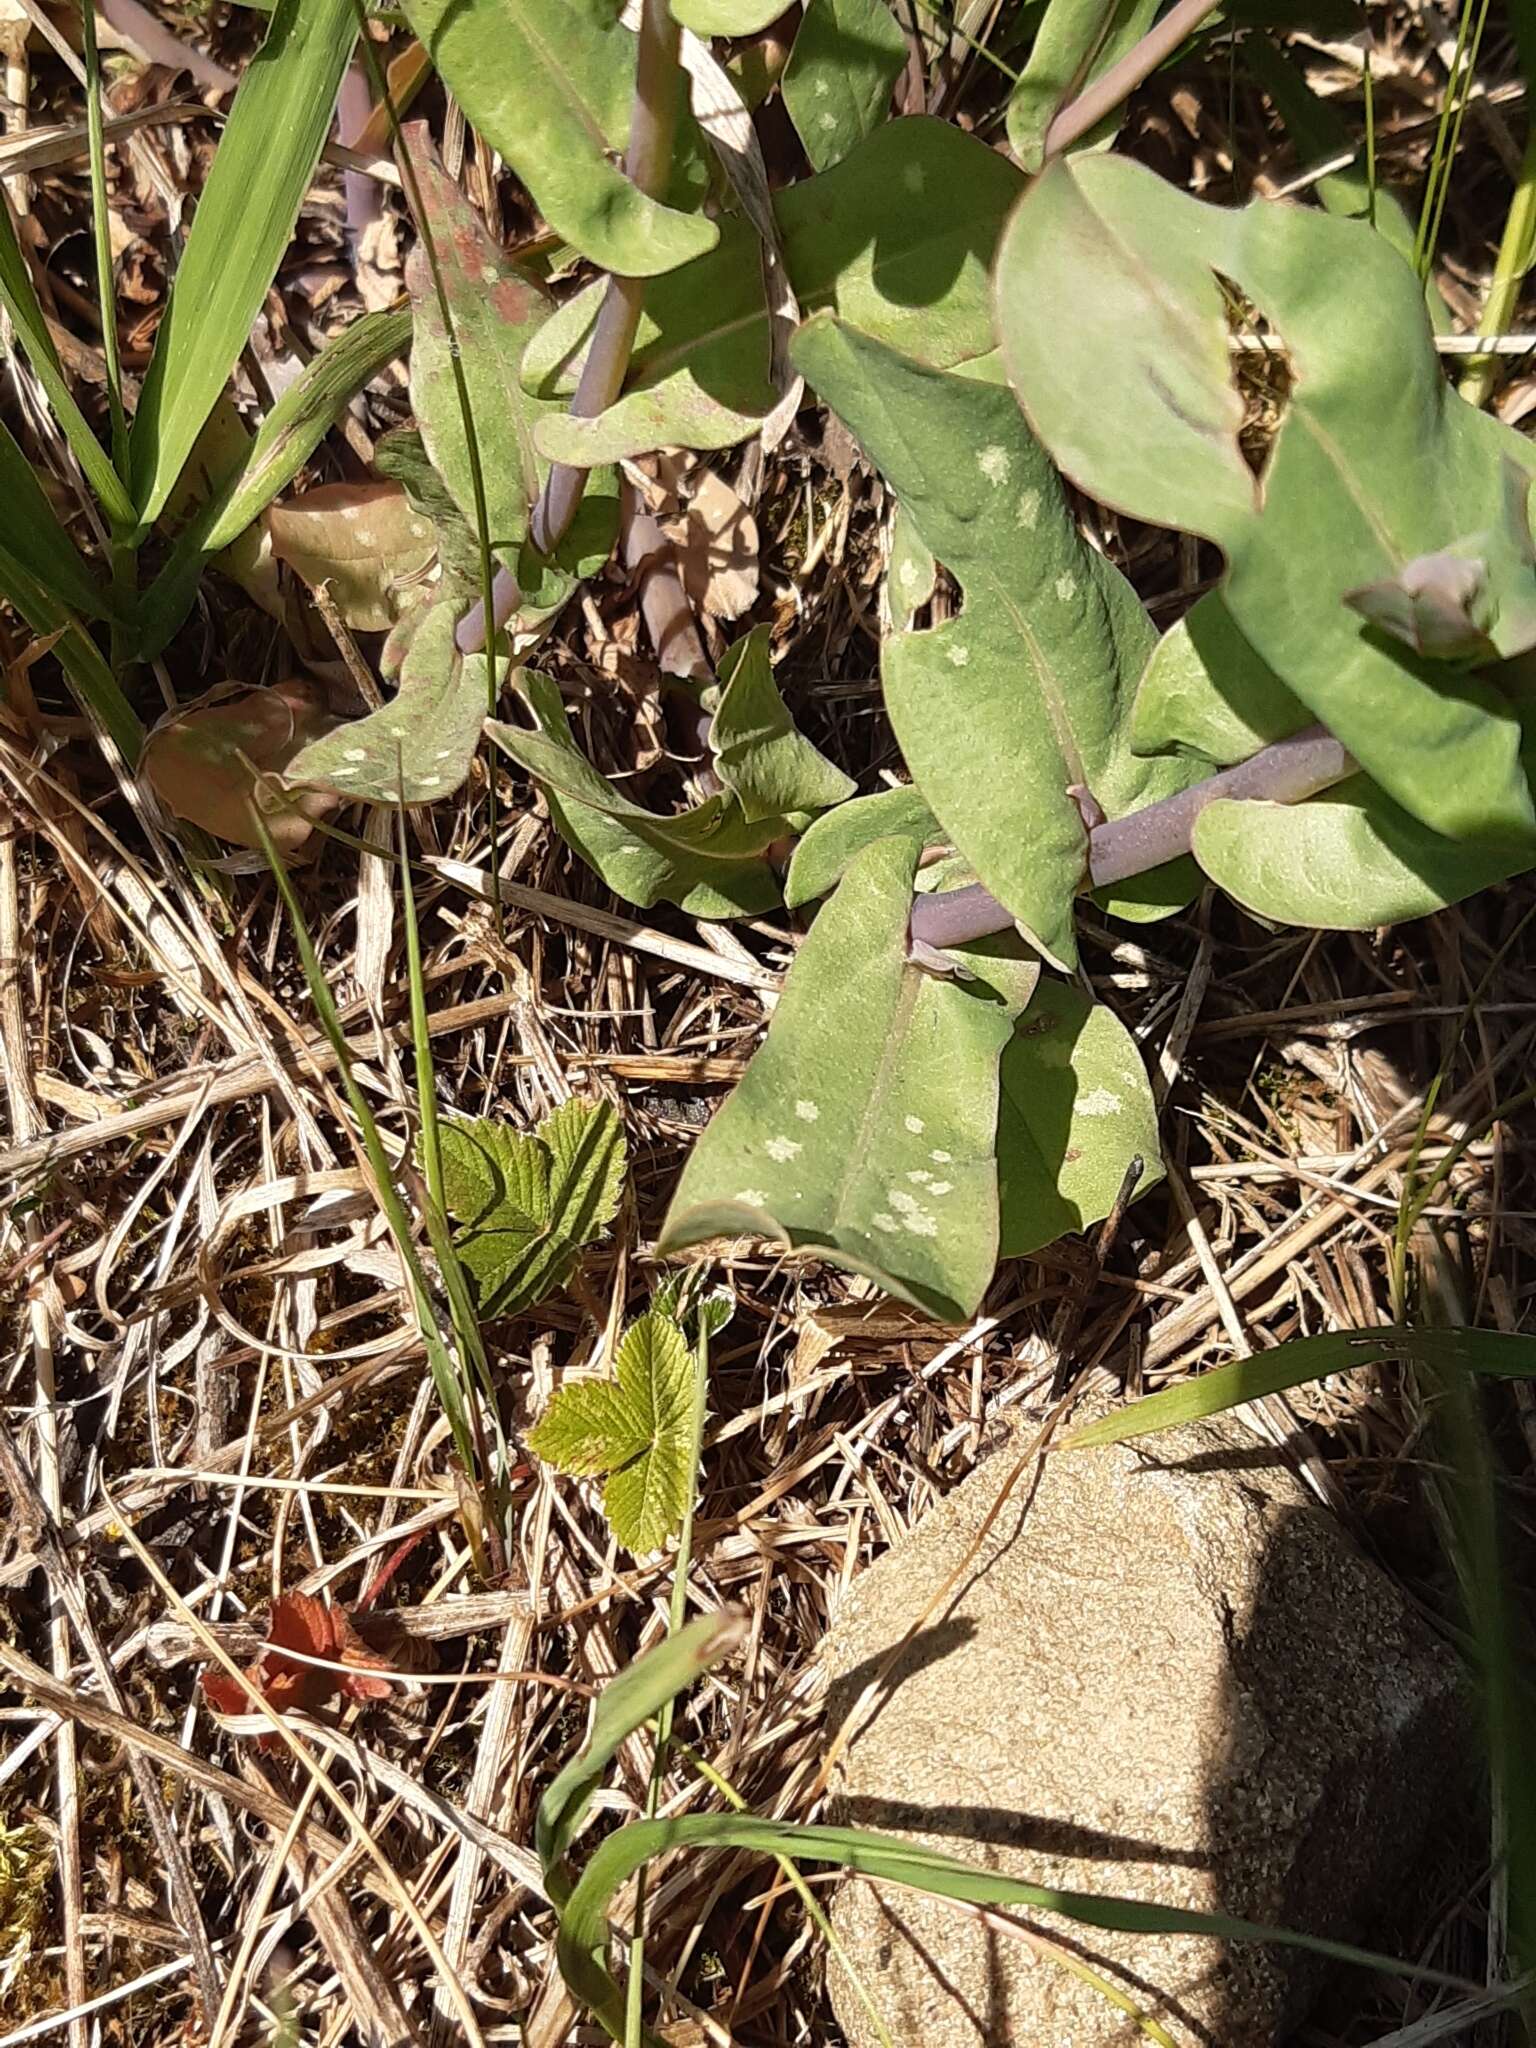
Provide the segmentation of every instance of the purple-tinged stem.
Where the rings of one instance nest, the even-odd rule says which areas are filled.
[[[682,87],[680,57],[681,29],[666,0],[643,0],[636,61],[636,90],[625,169],[632,183],[650,198],[659,198],[670,174]],[[644,280],[610,275],[570,411],[575,418],[593,418],[617,401],[627,372],[643,303]],[[568,529],[584,494],[589,472],[583,467],[554,463],[532,517],[531,536],[540,553],[550,554]],[[521,602],[515,579],[502,568],[492,584],[493,630],[499,631]],[[455,638],[462,652],[478,651],[485,644],[486,630],[483,606],[477,603],[460,623]]]
[[[368,123],[373,111],[372,91],[367,69],[355,58],[345,72],[339,89],[336,113],[336,134],[338,142],[349,147],[356,143]],[[349,244],[355,261],[363,234],[379,217],[382,208],[378,182],[364,173],[348,169],[343,172],[345,220]]]
[[[1356,764],[1345,748],[1320,725],[1272,744],[1247,760],[1137,812],[1101,824],[1089,833],[1087,887],[1104,887],[1149,871],[1189,852],[1195,820],[1210,803],[1227,798],[1295,803],[1330,787],[1356,772]],[[979,883],[961,889],[915,899],[909,929],[914,946],[942,949],[1012,928],[1012,915]]]
[[[1057,155],[1087,134],[1114,110],[1196,30],[1220,0],[1178,0],[1168,13],[1120,59],[1055,115],[1046,133],[1044,149],[1047,160]]]

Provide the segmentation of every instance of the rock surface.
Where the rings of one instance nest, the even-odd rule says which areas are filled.
[[[1390,1581],[1241,1426],[1219,1421],[1135,1444],[1052,1456],[1023,1473],[971,1562],[976,1535],[1016,1466],[1023,1439],[988,1461],[855,1583],[824,1648],[832,1681],[828,1725],[841,1728],[892,1649],[957,1567],[960,1580],[896,1662],[839,1766],[832,1819],[891,1830],[1048,1886],[1113,1893],[1362,1940],[1410,1885],[1430,1831],[1467,1806],[1475,1755],[1455,1662]],[[832,1912],[839,1940],[899,2048],[1128,2048],[1145,2036],[1092,1985],[956,1907],[899,1887],[847,1880]],[[1327,1968],[1294,1952],[1184,1937],[1125,1936],[1041,1919],[1030,1923],[1092,1964],[1185,2045],[1269,2048],[1302,2018]],[[875,2048],[877,2037],[844,1969],[832,1963],[833,2003],[853,2048]]]

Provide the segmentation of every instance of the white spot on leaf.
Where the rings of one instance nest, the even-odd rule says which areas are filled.
[[[957,667],[962,667],[968,664],[970,657],[970,651],[968,647],[958,644],[953,644],[948,650],[947,657],[951,664]]]
[[[734,1199],[748,1206],[758,1208],[766,1208],[769,1198],[760,1190],[748,1188],[737,1191]]]
[[[1055,592],[1061,603],[1068,603],[1075,597],[1077,590],[1076,579],[1069,573],[1064,573],[1055,580]]]
[[[903,1227],[910,1233],[925,1237],[937,1236],[938,1226],[936,1217],[905,1190],[892,1188],[887,1191],[888,1200],[901,1219]]]
[[[1010,468],[1010,458],[1007,450],[1001,445],[993,444],[982,449],[977,456],[978,467],[985,478],[994,485],[1000,486],[1006,482]]]
[[[922,1119],[914,1115],[907,1115],[904,1119],[904,1124],[907,1131],[920,1136],[925,1127]]]
[[[942,1197],[952,1191],[952,1184],[945,1181],[931,1181],[929,1185],[929,1192],[936,1197]]]
[[[817,1120],[820,1114],[818,1106],[815,1101],[807,1099],[798,1099],[795,1104],[795,1115],[804,1122],[813,1122]]]
[[[1041,494],[1038,488],[1030,487],[1021,493],[1017,504],[1016,517],[1017,524],[1026,530],[1033,531],[1037,525],[1041,504]]]
[[[872,1221],[874,1228],[890,1233],[896,1232],[900,1227],[895,1218],[883,1211],[873,1216]]]
[[[770,1157],[777,1163],[785,1163],[796,1156],[803,1148],[799,1142],[782,1135],[775,1135],[767,1140],[764,1148]]]
[[[1124,1106],[1122,1097],[1105,1088],[1096,1088],[1079,1097],[1075,1106],[1079,1114],[1091,1117],[1111,1116],[1120,1112]]]
[[[345,750],[344,759],[350,762],[363,762],[366,758],[366,750],[362,748],[350,748]]]
[[[925,1185],[933,1178],[926,1169],[914,1169],[907,1174],[907,1179],[915,1185]]]
[[[935,1164],[950,1164],[953,1156],[945,1150],[936,1149],[930,1152],[930,1158]]]

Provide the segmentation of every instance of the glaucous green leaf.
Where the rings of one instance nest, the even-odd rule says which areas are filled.
[[[1158,0],[1049,0],[1025,66],[1010,95],[1006,116],[1009,141],[1024,170],[1033,174],[1043,165],[1046,134],[1057,112],[1139,41],[1158,13]],[[1118,109],[1106,125],[1119,126]]]
[[[358,19],[352,0],[278,0],[263,45],[245,70],[201,195],[154,346],[130,432],[131,483],[140,521],[146,526],[157,517],[245,343],[290,240],[331,122],[341,81],[355,41]]]
[[[1536,850],[1530,846],[1502,848],[1481,841],[1453,840],[1434,833],[1396,804],[1365,775],[1358,775],[1298,805],[1218,799],[1199,813],[1192,836],[1194,856],[1209,878],[1252,912],[1276,922],[1317,928],[1368,930],[1425,916],[1536,865]]]
[[[1002,1056],[997,1149],[1001,1216],[999,1257],[1023,1256],[1072,1231],[1081,1231],[1110,1214],[1133,1157],[1144,1161],[1138,1196],[1162,1179],[1156,1108],[1145,1066],[1134,1040],[1109,1008],[1093,1002],[1071,983],[1043,978]]]
[[[665,899],[705,919],[759,914],[780,902],[779,887],[763,853],[787,829],[781,818],[749,823],[730,794],[714,795],[685,813],[668,815],[651,812],[621,795],[576,747],[556,685],[533,671],[523,671],[518,682],[536,722],[534,730],[493,722],[486,727],[491,739],[541,786],[560,834],[617,894],[643,908]]]
[[[1275,740],[1291,736],[1312,722],[1309,713],[1239,631],[1220,590],[1207,593],[1157,644],[1138,687],[1131,714],[1131,745],[1142,754],[1175,749],[1196,753],[1219,767],[1235,765]]]
[[[572,1098],[549,1115],[534,1134],[516,1132],[490,1119],[445,1123],[441,1128],[445,1196],[450,1210],[454,1247],[470,1279],[478,1311],[486,1318],[519,1313],[562,1286],[582,1248],[600,1236],[618,1211],[627,1157],[622,1127],[612,1105]]]
[[[613,159],[624,151],[635,90],[636,39],[620,25],[621,0],[405,0],[404,11],[440,76],[479,133],[510,162],[554,232],[603,269],[627,276],[656,276],[706,252],[717,240],[716,226],[701,214],[680,212],[644,195]]]
[[[1496,652],[1518,653],[1536,602],[1522,502],[1512,512],[1505,465],[1529,478],[1535,457],[1517,433],[1460,401],[1440,373],[1417,274],[1365,224],[1261,200],[1236,211],[1206,206],[1125,159],[1083,155],[1047,166],[1015,213],[999,253],[999,320],[1009,373],[1032,422],[1065,472],[1097,496],[1140,518],[1205,535],[1224,550],[1226,607],[1250,645],[1398,803],[1435,831],[1457,838],[1536,841],[1536,810],[1520,759],[1520,725],[1511,704],[1485,675],[1414,655],[1347,608],[1346,595],[1399,576],[1413,560],[1452,548],[1484,562]],[[1241,287],[1282,338],[1294,380],[1262,479],[1251,472],[1237,440],[1244,405],[1229,372],[1226,309],[1217,274]],[[1073,348],[1064,351],[1054,308],[1078,309]]]
[[[437,544],[433,525],[414,510],[400,486],[384,482],[323,484],[266,513],[273,552],[310,586],[325,585],[343,620],[356,631],[387,631],[395,622],[436,558]]]
[[[463,786],[487,715],[487,669],[484,655],[464,656],[457,650],[453,634],[462,607],[451,599],[435,604],[414,631],[402,663],[396,696],[362,718],[343,725],[306,747],[290,764],[289,781],[332,789],[341,797],[369,803],[418,805],[437,801]]]
[[[889,563],[886,584],[887,603],[892,624],[899,630],[910,628],[916,612],[931,602],[937,585],[937,564],[913,523],[910,514],[899,503],[891,526]]]
[[[657,1549],[677,1530],[686,1509],[692,1457],[693,1363],[690,1348],[675,1320],[653,1311],[637,1319],[624,1334],[616,1351],[614,1379],[570,1381],[555,1392],[543,1417],[527,1438],[530,1447],[544,1462],[571,1476],[606,1476],[602,1508],[615,1537],[626,1548],[639,1554]]]
[[[937,372],[825,314],[802,326],[792,346],[796,364],[853,432],[902,504],[925,544],[960,584],[965,602],[959,615],[925,632],[895,632],[882,648],[882,683],[894,729],[914,781],[959,854],[1051,959],[1069,966],[1076,960],[1073,901],[1084,880],[1088,837],[1074,789],[1090,793],[1107,817],[1119,817],[1183,786],[1199,772],[1187,761],[1148,761],[1131,752],[1127,730],[1132,691],[1155,645],[1156,633],[1129,583],[1078,532],[1057,473],[1006,388]]]
[[[848,800],[812,822],[794,848],[784,887],[785,906],[793,909],[829,893],[840,881],[853,857],[878,839],[893,837],[909,841],[920,850],[942,840],[943,835],[920,791],[909,784]]]
[[[756,34],[779,17],[785,10],[780,0],[671,0],[671,13],[678,22],[701,37],[716,35],[741,36]]]
[[[893,86],[909,59],[906,38],[885,0],[808,0],[781,83],[783,99],[813,169],[822,172],[841,160],[888,117]]]
[[[853,794],[856,784],[798,731],[776,687],[769,659],[770,628],[762,624],[729,648],[718,668],[723,688],[710,728],[709,743],[721,782],[736,796],[744,816],[751,824],[793,812],[827,811]]]
[[[829,307],[854,325],[943,369],[972,364],[994,352],[989,273],[1002,223],[1023,186],[1019,172],[1000,154],[945,122],[914,116],[885,123],[831,170],[788,187],[773,198],[786,268],[803,312]],[[571,422],[552,415],[538,424],[535,439],[546,456],[581,463],[618,460],[664,446],[723,448],[756,432],[778,398],[769,374],[771,339],[757,240],[744,219],[726,217],[717,250],[648,287],[625,394],[595,421]],[[600,284],[566,302],[534,339],[524,363],[524,376],[541,396],[570,396],[602,294]]]
[[[998,1238],[996,1138],[999,1061],[1017,1010],[988,988],[933,976],[907,958],[907,926],[918,849],[909,841],[884,839],[858,853],[800,949],[762,1047],[694,1147],[663,1226],[658,1248],[672,1251],[716,1237],[757,1236],[870,1276],[888,1291],[943,1319],[960,1321],[973,1311],[994,1271]]]
[[[532,438],[534,416],[545,408],[523,390],[519,372],[523,351],[552,308],[544,290],[505,260],[479,215],[443,167],[425,124],[412,123],[402,132],[424,218],[418,227],[430,234],[438,264],[435,278],[424,237],[413,248],[404,269],[414,317],[409,390],[422,441],[465,522],[474,530],[477,518],[468,433],[452,364],[455,349],[461,364],[479,456],[489,540],[503,558],[513,555],[527,533],[530,511],[540,489],[541,471]],[[445,325],[437,288],[439,278],[452,322],[452,341]]]

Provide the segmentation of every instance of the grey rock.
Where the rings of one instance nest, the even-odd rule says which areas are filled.
[[[973,1557],[977,1535],[1019,1461],[1019,1445],[991,1458],[854,1584],[825,1644],[833,1729],[867,1701],[833,1783],[835,1820],[889,1830],[1050,1887],[1117,1894],[1362,1941],[1413,1885],[1427,1841],[1473,1798],[1476,1753],[1455,1660],[1394,1585],[1240,1425],[1220,1421],[1135,1444],[1053,1455],[1025,1471]],[[900,1887],[848,1879],[835,1898],[833,1927],[898,2048],[1129,2048],[1145,2036],[1090,1983],[963,1909]],[[1291,1950],[1192,1937],[1130,1936],[1025,1915],[1028,1924],[1091,1964],[1180,2042],[1208,2048],[1270,2048],[1304,2017],[1328,1968]],[[874,2048],[878,2038],[845,1970],[832,1961],[833,2006],[853,2048]],[[871,1697],[883,1660],[954,1572],[959,1579]]]

